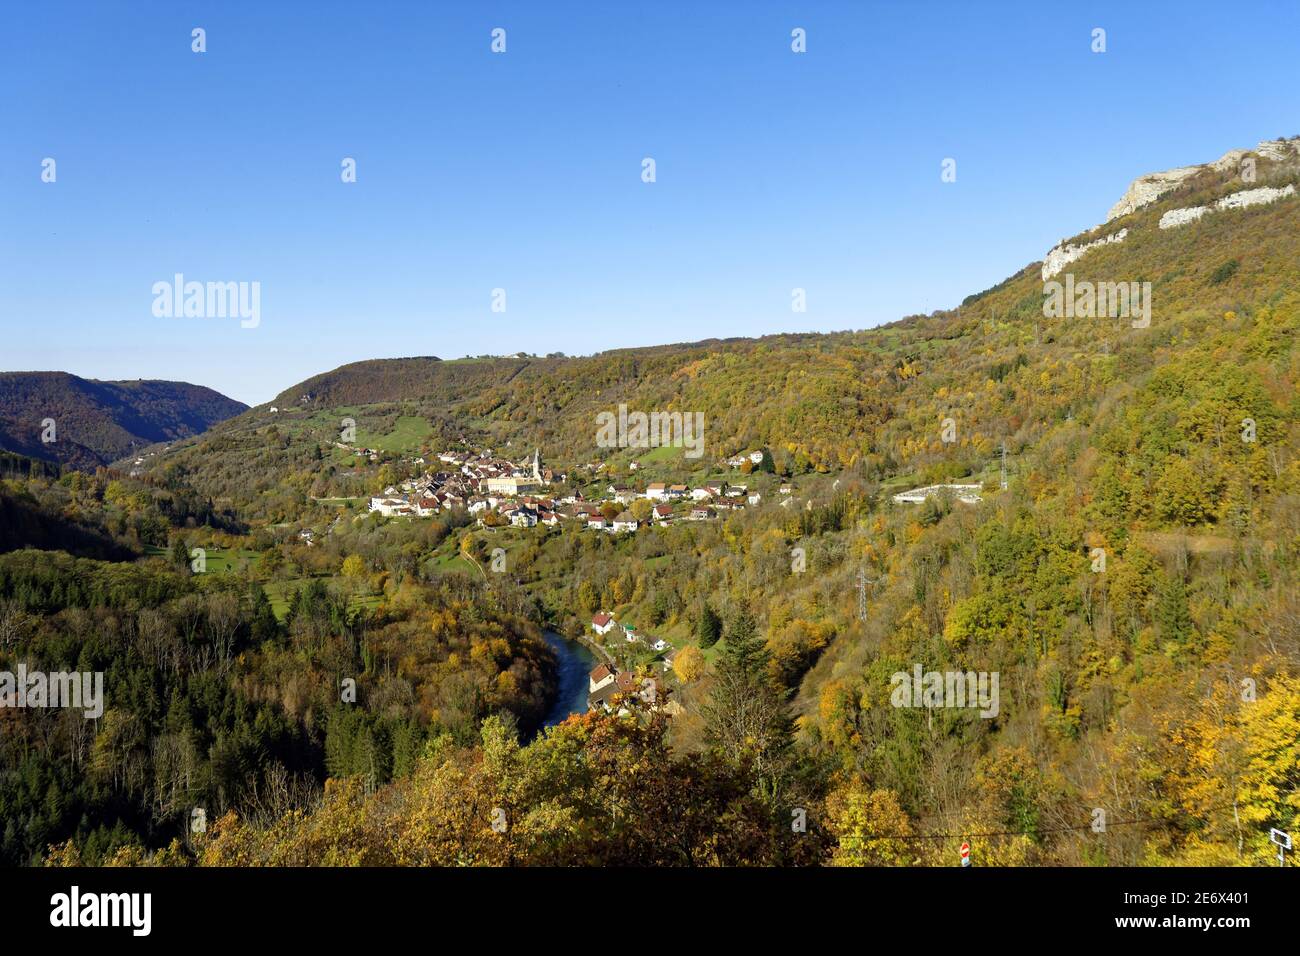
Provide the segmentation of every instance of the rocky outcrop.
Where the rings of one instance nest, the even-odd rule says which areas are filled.
[[[1279,139],[1259,143],[1253,151],[1242,149],[1230,150],[1214,162],[1148,174],[1133,181],[1121,199],[1111,209],[1107,217],[1107,222],[1142,208],[1202,171],[1209,169],[1220,173],[1239,169],[1242,160],[1253,152],[1263,158],[1276,162],[1300,158],[1300,140]]]
[[[1190,166],[1145,175],[1132,182],[1121,199],[1112,207],[1107,216],[1106,222],[1131,213],[1152,202],[1201,171],[1203,166]]]
[[[1045,256],[1042,267],[1042,280],[1046,281],[1058,273],[1067,265],[1076,260],[1089,251],[1103,245],[1121,242],[1126,238],[1128,231],[1126,227],[1111,235],[1089,242],[1075,245],[1059,244]]]
[[[1196,206],[1170,210],[1163,214],[1159,222],[1159,229],[1172,228],[1198,220],[1208,212],[1244,208],[1256,205],[1271,203],[1296,194],[1296,189],[1292,183],[1284,188],[1261,187],[1256,189],[1242,190],[1227,196],[1210,205]]]
[[[1209,207],[1205,206],[1196,206],[1170,210],[1163,214],[1158,224],[1160,229],[1166,229],[1186,224],[1197,220],[1207,212]]]
[[[1145,207],[1204,171],[1241,176],[1246,183],[1254,181],[1254,164],[1242,164],[1250,156],[1276,163],[1300,164],[1300,137],[1263,141],[1252,150],[1234,148],[1213,162],[1147,174],[1133,181],[1120,200],[1110,209],[1106,223]],[[1167,229],[1193,222],[1212,211],[1240,208],[1274,201],[1295,194],[1295,186],[1289,185],[1283,189],[1264,187],[1241,190],[1210,205],[1186,207],[1167,211],[1160,219],[1159,228]],[[1045,282],[1090,250],[1105,244],[1123,241],[1128,232],[1127,227],[1100,239],[1072,245],[1063,240],[1045,255],[1042,265],[1042,275]]]

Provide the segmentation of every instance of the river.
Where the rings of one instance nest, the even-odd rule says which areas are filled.
[[[555,702],[543,721],[543,728],[559,724],[572,714],[586,712],[588,703],[589,675],[596,662],[594,655],[581,643],[549,630],[543,630],[543,637],[556,654],[558,665],[558,686]]]

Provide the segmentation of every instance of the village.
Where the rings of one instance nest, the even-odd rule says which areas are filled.
[[[554,486],[569,486],[569,476],[543,466],[539,450],[521,464],[492,454],[449,451],[436,456],[442,468],[391,486],[369,500],[368,511],[387,517],[425,518],[460,507],[476,517],[480,526],[512,525],[516,527],[555,526],[565,522],[577,522],[587,529],[615,534],[634,532],[640,528],[682,521],[709,521],[727,513],[760,504],[763,496],[746,485],[711,479],[694,488],[682,483],[648,482],[641,489],[618,483],[607,483],[598,495],[585,496],[578,489],[559,494],[546,494]],[[599,463],[584,466],[595,473],[603,467]],[[783,484],[780,494],[789,495],[791,486]],[[760,451],[745,458],[761,461]],[[633,507],[641,499],[648,505]]]
[[[555,486],[570,486],[569,475],[543,466],[539,449],[525,462],[515,462],[488,452],[445,451],[435,456],[444,468],[394,484],[369,500],[368,511],[386,517],[423,518],[461,508],[476,516],[479,526],[556,526],[564,522],[576,522],[591,530],[619,534],[681,521],[706,521],[762,503],[762,493],[724,479],[707,480],[694,487],[684,483],[650,482],[635,488],[626,484],[608,483],[597,493],[568,490],[562,494],[546,493]],[[940,483],[892,494],[895,504],[916,504],[946,495],[963,504],[980,504],[982,485],[975,483]],[[758,465],[763,453],[757,451],[731,457],[720,463],[730,468]],[[792,485],[783,482],[778,489],[782,507],[791,504]],[[582,466],[597,478],[606,465],[598,462]],[[379,454],[364,448],[357,452],[375,461]],[[425,465],[424,457],[412,459],[412,464]],[[628,470],[635,472],[639,464],[631,462]],[[643,499],[649,506],[632,507]]]

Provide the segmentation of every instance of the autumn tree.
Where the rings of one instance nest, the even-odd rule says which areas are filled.
[[[705,668],[705,661],[703,653],[696,646],[686,646],[677,652],[673,661],[673,670],[680,681],[685,684],[693,683],[703,675]]]
[[[827,800],[828,826],[837,842],[832,854],[831,866],[905,866],[915,858],[909,842],[915,836],[912,822],[892,791],[870,789],[858,782],[831,792]]]

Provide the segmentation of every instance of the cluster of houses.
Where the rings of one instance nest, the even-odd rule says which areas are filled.
[[[684,484],[651,483],[641,492],[621,485],[610,485],[607,489],[608,497],[604,500],[626,505],[642,497],[655,503],[650,512],[647,523],[658,525],[668,524],[678,520],[701,521],[715,519],[720,513],[742,509],[747,505],[759,505],[762,496],[756,492],[750,493],[744,485],[732,485],[725,481],[710,481],[699,487],[691,488]],[[587,505],[588,516],[587,527],[614,533],[634,531],[642,524],[628,511],[622,511],[611,520],[604,518],[602,504]]]
[[[641,635],[633,625],[619,625],[612,615],[606,612],[601,612],[593,616],[591,624],[592,630],[598,635],[603,637],[609,635],[611,631],[621,632],[627,644],[644,644],[652,650],[665,655],[663,662],[666,668],[671,667],[673,647],[664,640]]]
[[[551,498],[541,494],[550,484],[566,482],[568,477],[543,466],[537,450],[529,461],[518,464],[487,454],[445,452],[437,456],[444,469],[407,480],[370,499],[368,511],[390,517],[427,517],[459,507],[479,516],[481,525],[488,513],[494,513],[514,527],[555,526],[563,520],[580,521],[586,528],[615,534],[633,532],[644,525],[663,525],[681,520],[706,522],[726,512],[760,504],[762,496],[743,485],[716,479],[693,489],[685,484],[651,482],[642,491],[615,484],[608,485],[604,498],[589,501],[579,492]],[[650,513],[642,522],[626,508],[639,498],[653,503]],[[624,507],[610,518],[610,503]]]
[[[635,694],[643,703],[653,707],[664,705],[671,714],[681,710],[673,701],[665,704],[661,682],[652,676],[637,676],[629,670],[620,671],[615,664],[606,662],[596,666],[589,675],[588,708],[626,713],[619,699]],[[603,637],[621,632],[624,641],[630,644],[641,643],[660,653],[660,662],[665,673],[672,668],[674,649],[664,640],[640,635],[632,625],[619,625],[612,615],[605,611],[593,616],[591,627],[596,634]]]
[[[535,451],[530,460],[519,464],[490,454],[473,454],[461,452],[444,452],[437,457],[444,469],[407,480],[370,499],[369,510],[385,516],[426,517],[455,508],[463,508],[473,513],[496,509],[514,499],[540,491],[553,482],[567,479],[542,466],[539,451]],[[528,498],[535,505],[539,499]]]
[[[588,710],[601,710],[623,716],[630,712],[625,703],[633,697],[652,710],[661,707],[673,717],[683,709],[674,701],[667,701],[662,683],[656,678],[648,676],[639,677],[630,670],[618,670],[613,664],[601,663],[589,673]]]
[[[737,469],[743,467],[747,460],[753,466],[757,466],[763,462],[763,453],[760,449],[755,451],[743,453],[724,460],[730,468]]]

